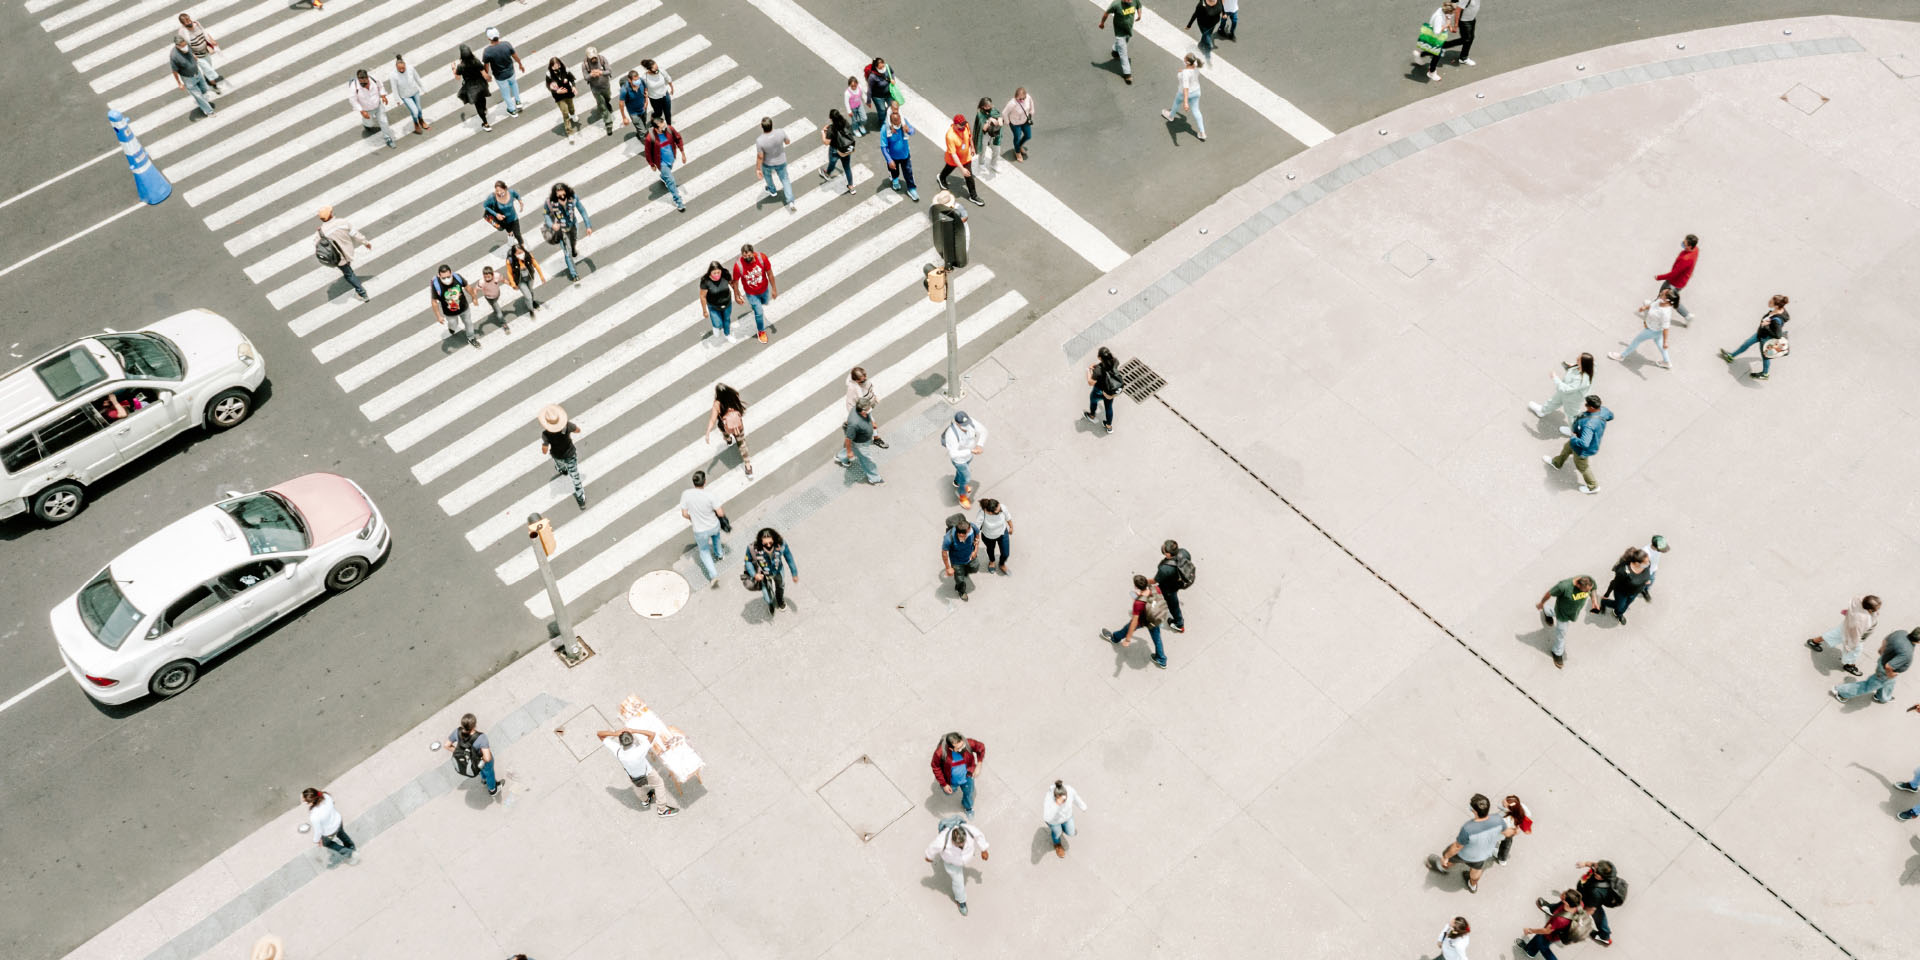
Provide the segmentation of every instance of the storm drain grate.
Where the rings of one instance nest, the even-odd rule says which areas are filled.
[[[1144,402],[1167,384],[1160,375],[1137,358],[1130,358],[1122,365],[1120,373],[1123,384],[1123,392],[1136,402]]]

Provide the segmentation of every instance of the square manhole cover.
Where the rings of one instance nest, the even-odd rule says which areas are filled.
[[[1418,274],[1434,261],[1433,257],[1417,245],[1409,241],[1403,241],[1387,253],[1384,261],[1410,279]]]
[[[988,357],[963,375],[967,394],[985,400],[995,396],[1011,383],[1012,377],[1005,367],[992,357]]]
[[[869,841],[910,809],[912,804],[870,759],[863,755],[820,788],[819,795],[863,842]]]
[[[1780,98],[1806,115],[1811,115],[1828,102],[1828,98],[1805,86],[1797,83]]]
[[[928,633],[952,612],[953,604],[939,595],[943,587],[949,581],[943,577],[937,585],[918,591],[896,607],[922,634]]]
[[[560,739],[577,761],[582,761],[602,748],[596,735],[598,731],[616,728],[597,707],[590,706],[572,717],[554,725]]]
[[[1920,62],[1910,58],[1905,54],[1898,54],[1892,56],[1880,58],[1880,62],[1901,79],[1911,79],[1920,76]]]

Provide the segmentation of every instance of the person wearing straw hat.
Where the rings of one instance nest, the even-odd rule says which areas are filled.
[[[582,432],[581,428],[571,421],[567,413],[559,404],[549,404],[541,409],[538,419],[542,430],[542,453],[551,456],[555,466],[555,476],[568,476],[572,481],[576,503],[583,510],[587,504],[583,481],[578,468],[578,455],[572,436]]]
[[[253,944],[250,955],[250,960],[285,960],[284,943],[279,937],[269,934],[262,937]]]
[[[323,205],[317,209],[318,233],[332,244],[335,265],[349,284],[360,301],[367,302],[369,298],[362,281],[353,270],[352,262],[355,248],[361,245],[371,249],[373,245],[369,239],[343,219],[335,219],[333,206]]]

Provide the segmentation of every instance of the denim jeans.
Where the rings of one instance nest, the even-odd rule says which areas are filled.
[[[784,603],[784,583],[780,574],[762,579],[760,589],[770,614],[774,612],[779,604]]]
[[[1848,700],[1870,692],[1874,693],[1875,702],[1884,703],[1892,701],[1896,678],[1886,676],[1877,666],[1874,671],[1860,680],[1838,685],[1832,690],[1841,700]]]
[[[1073,820],[1070,818],[1062,824],[1048,824],[1052,842],[1056,846],[1062,845],[1064,837],[1076,835],[1076,831]]]
[[[388,145],[394,144],[394,137],[386,114],[385,105],[383,104],[368,112],[369,116],[361,120],[364,129],[377,128]]]
[[[710,581],[717,578],[716,562],[723,554],[724,549],[720,541],[722,530],[717,527],[706,531],[695,531],[696,543],[696,558],[703,572]]]
[[[708,304],[707,308],[711,326],[724,337],[730,336],[731,314],[732,303],[726,303],[719,305]]]
[[[761,164],[761,170],[768,195],[784,194],[784,201],[789,206],[794,205],[794,197],[789,179],[787,164]],[[775,190],[774,180],[777,175],[780,182],[780,190]]]
[[[970,776],[966,781],[954,787],[955,791],[960,795],[963,811],[970,814],[973,810],[976,779]]]
[[[1096,407],[1103,403],[1105,407],[1105,425],[1111,426],[1113,421],[1113,397],[1105,394],[1099,387],[1094,387],[1090,394],[1089,401],[1088,416],[1092,417],[1096,411]]]
[[[665,187],[677,208],[684,209],[684,202],[672,173],[672,163],[668,161],[663,161],[660,166],[659,171],[660,180]]]
[[[1148,625],[1142,624],[1143,628],[1149,631],[1154,649],[1153,660],[1164,663],[1166,659],[1162,643],[1162,632],[1160,627],[1156,625]],[[1127,624],[1123,624],[1120,628],[1113,630],[1112,635],[1116,638],[1123,638],[1127,631]]]
[[[985,548],[988,564],[1003,563],[1010,559],[1011,551],[1011,532],[995,538],[988,538],[983,535],[982,542]]]
[[[1730,356],[1737,357],[1750,348],[1760,344],[1760,339],[1757,333],[1748,338],[1736,349],[1730,352]],[[1761,353],[1763,363],[1761,373],[1765,374],[1770,371],[1770,358],[1765,356],[1764,349]]]
[[[764,307],[770,300],[770,291],[761,293],[745,293],[744,297],[753,314],[757,332],[764,332],[765,326]]]
[[[849,112],[848,119],[853,135],[857,138],[864,135],[867,131],[867,116],[864,106],[852,108]]]
[[[896,191],[902,189],[904,180],[904,189],[913,192],[916,188],[910,157],[896,160],[890,159],[886,162],[891,181],[891,185]]]
[[[979,564],[977,560],[970,560],[963,563],[950,561],[954,574],[954,584],[957,593],[963,597],[967,596],[972,590],[972,582],[971,577],[979,572]]]
[[[481,768],[481,776],[485,787],[490,794],[495,792],[498,788],[498,782],[493,761],[489,760],[484,763]]]
[[[401,97],[400,100],[408,112],[415,128],[420,128],[424,122],[423,110],[417,95]]]
[[[521,108],[519,87],[516,76],[496,79],[503,101],[510,113],[518,113]]]
[[[853,186],[853,175],[851,167],[851,155],[844,157],[829,151],[828,160],[822,179],[830,179],[837,165],[842,168],[849,191]]]
[[[1031,139],[1032,124],[1030,122],[1025,124],[1012,125],[1012,142],[1011,149],[1017,155],[1021,152],[1025,143]]]
[[[1121,72],[1124,76],[1130,76],[1132,72],[1129,47],[1131,37],[1115,36],[1112,48],[1114,54],[1119,60]]]
[[[1906,782],[1912,785],[1920,786],[1920,768],[1917,768],[1914,773],[1913,778]],[[1910,811],[1916,816],[1920,816],[1920,804],[1916,804]]]
[[[1184,629],[1185,624],[1179,601],[1180,588],[1161,586],[1161,594],[1168,607],[1169,613],[1169,623],[1176,628]]]
[[[578,280],[576,264],[577,250],[577,226],[558,226],[562,241],[560,245],[562,249],[564,266],[570,280]],[[552,221],[548,219],[548,225],[554,225]]]
[[[1192,93],[1187,98],[1188,105],[1186,110],[1195,131],[1199,136],[1204,136],[1204,121],[1200,107],[1201,95],[1197,93]],[[1177,115],[1181,112],[1181,104],[1182,98],[1180,92],[1176,91],[1170,113]]]
[[[1210,66],[1215,45],[1214,29],[1201,29],[1199,33],[1198,47]]]
[[[1529,957],[1543,957],[1547,960],[1557,960],[1551,948],[1552,942],[1546,935],[1535,934],[1522,946]]]
[[[877,482],[882,479],[876,464],[870,456],[871,443],[852,443],[853,454],[870,483]]]
[[[343,826],[332,834],[320,837],[319,842],[328,848],[343,855],[353,853],[355,845]]]
[[[445,314],[445,327],[450,335],[457,334],[462,336],[469,341],[475,341],[479,338],[478,322],[475,315],[476,311],[470,307],[458,313]]]
[[[573,486],[573,495],[577,501],[584,501],[584,484],[578,466],[578,458],[577,454],[563,458],[555,457],[554,462],[557,470],[571,479]]]
[[[966,497],[970,482],[970,461],[965,462],[954,462],[954,476],[953,483],[961,497]]]
[[[211,115],[215,108],[208,98],[209,88],[205,76],[196,76],[191,78],[181,77],[181,82],[187,92],[194,100],[204,115]]]
[[[1622,351],[1623,357],[1635,352],[1641,343],[1652,341],[1658,351],[1663,363],[1671,363],[1667,348],[1663,344],[1663,331],[1658,329],[1644,329],[1633,338]]]
[[[1566,632],[1567,626],[1571,621],[1559,620],[1556,616],[1552,628],[1552,654],[1557,657],[1564,657],[1566,652]]]
[[[213,63],[210,56],[204,56],[195,55],[194,58],[201,71],[203,77],[211,84],[218,83],[222,78]]]
[[[349,262],[342,262],[339,266],[340,271],[355,292],[363,297],[367,296],[363,283],[357,275]]]
[[[1594,934],[1604,940],[1611,940],[1611,931],[1605,907],[1596,905],[1593,915],[1595,924]]]

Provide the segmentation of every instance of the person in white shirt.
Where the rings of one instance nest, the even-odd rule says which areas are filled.
[[[1456,63],[1463,66],[1476,66],[1475,62],[1469,57],[1474,38],[1476,22],[1480,7],[1480,0],[1460,0],[1457,18],[1457,36],[1449,38],[1445,45],[1449,48],[1458,46],[1459,51]]]
[[[1468,960],[1467,949],[1469,941],[1470,926],[1464,917],[1456,917],[1440,934],[1437,943],[1440,952],[1436,960]]]
[[[1042,813],[1049,830],[1056,855],[1063,859],[1066,854],[1065,837],[1076,835],[1073,817],[1075,807],[1084,811],[1087,807],[1074,788],[1057,779],[1043,801]]]
[[[373,82],[365,69],[356,71],[355,79],[350,82],[348,94],[350,103],[359,113],[364,128],[379,128],[387,147],[393,148],[396,144],[385,113],[388,97],[382,86]]]
[[[651,778],[655,775],[648,758],[649,749],[656,743],[656,735],[650,731],[628,727],[617,730],[603,730],[596,733],[605,748],[615,756],[628,776],[635,794],[641,801],[642,811],[653,807],[656,797],[656,791]],[[662,802],[656,816],[663,818],[670,817],[680,812],[678,808]]]
[[[1006,560],[1010,559],[1012,525],[1010,515],[997,499],[981,498],[979,502],[982,511],[976,521],[987,556],[987,566],[1005,574],[1009,573]]]
[[[1172,123],[1178,113],[1184,112],[1188,117],[1196,139],[1202,142],[1206,141],[1203,116],[1200,109],[1201,91],[1198,75],[1201,68],[1201,60],[1196,54],[1186,54],[1183,60],[1182,68],[1176,72],[1176,91],[1171,108],[1160,112],[1165,122]]]
[[[1877,626],[1878,616],[1882,604],[1880,598],[1871,594],[1854,598],[1842,612],[1842,621],[1824,634],[1806,641],[1806,646],[1817,652],[1823,651],[1829,643],[1839,646],[1843,670],[1854,677],[1862,675],[1856,663],[1863,642]]]
[[[929,845],[925,853],[926,862],[938,862],[946,871],[950,879],[953,898],[961,915],[968,915],[965,885],[965,870],[976,850],[982,861],[990,859],[988,842],[983,833],[971,824],[956,816],[942,821],[940,829]]]
[[[316,845],[322,845],[351,860],[357,858],[357,850],[354,843],[344,830],[343,819],[337,810],[330,795],[310,786],[302,791],[302,799],[309,807],[310,832]]]
[[[689,520],[696,538],[696,559],[709,580],[711,589],[720,586],[715,563],[725,552],[720,540],[726,514],[718,499],[705,489],[706,479],[705,471],[696,471],[692,476],[693,488],[683,492],[680,501],[680,515]]]
[[[418,134],[431,130],[431,126],[425,121],[421,99],[424,89],[416,73],[410,70],[402,57],[396,55],[393,70],[387,80],[387,86],[392,95],[400,100],[408,111],[413,123],[413,133]]]
[[[953,483],[957,490],[959,506],[963,509],[970,509],[972,505],[970,495],[976,486],[971,483],[970,466],[973,458],[982,453],[987,437],[987,427],[963,411],[955,412],[953,420],[942,433],[942,442],[955,469]]]
[[[1642,589],[1641,598],[1647,602],[1652,602],[1651,585],[1657,577],[1661,556],[1670,550],[1670,544],[1664,536],[1656,534],[1651,537],[1647,551],[1649,558],[1648,579]]]
[[[1674,316],[1673,303],[1673,293],[1663,288],[1655,301],[1648,301],[1637,311],[1642,315],[1644,328],[1620,351],[1608,353],[1611,359],[1623,362],[1626,355],[1634,353],[1641,344],[1650,340],[1654,341],[1661,357],[1658,365],[1663,369],[1672,369],[1668,348],[1669,330]]]

